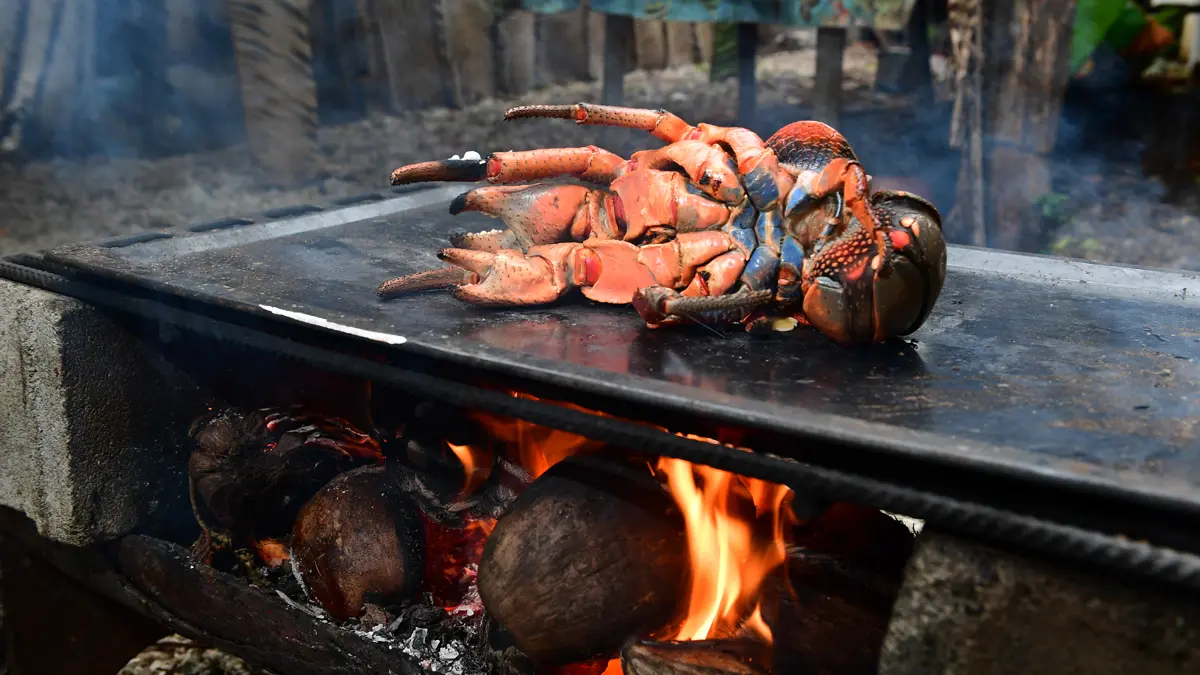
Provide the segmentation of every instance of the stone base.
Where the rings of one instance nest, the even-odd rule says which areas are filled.
[[[893,616],[880,661],[880,675],[1010,675],[1016,673],[1023,675],[1150,675],[1200,672],[1200,600],[1190,594],[1132,585],[1056,563],[1043,562],[967,542],[926,528],[920,535]]]
[[[83,545],[110,539],[146,525],[153,515],[183,500],[186,512],[186,449],[182,446],[189,420],[182,416],[202,409],[201,398],[190,377],[182,374],[138,335],[136,327],[70,298],[0,279],[0,505],[20,511],[33,520],[43,536],[63,543]]]

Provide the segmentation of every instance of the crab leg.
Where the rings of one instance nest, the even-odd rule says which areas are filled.
[[[515,107],[505,112],[505,119],[540,118],[572,119],[579,124],[589,124],[638,129],[648,132],[668,144],[686,140],[696,140],[709,145],[721,144],[729,147],[737,161],[737,170],[751,200],[761,212],[774,209],[779,199],[790,191],[794,181],[790,174],[781,169],[774,153],[757,134],[747,129],[703,124],[693,126],[668,111],[580,103],[567,105],[535,105]]]
[[[453,248],[443,250],[438,256],[475,276],[465,276],[450,268],[405,276],[383,283],[378,292],[385,297],[427,288],[455,286],[461,299],[484,304],[537,304],[555,299],[571,287],[581,287],[587,297],[606,302],[629,303],[638,287],[661,285],[683,288],[694,282],[698,268],[711,262],[690,294],[724,293],[737,282],[749,255],[733,235],[719,229],[729,221],[730,207],[689,190],[688,179],[678,172],[645,169],[626,174],[613,181],[610,192],[571,185],[486,186],[467,192],[452,203],[451,213],[473,210],[500,217],[511,229],[460,235],[452,238]],[[731,251],[737,255],[714,260]]]
[[[505,112],[505,120],[529,118],[550,118],[574,120],[578,124],[598,125],[637,129],[648,132],[666,143],[672,143],[683,139],[695,129],[679,117],[664,110],[654,110],[596,104],[579,103],[564,105],[530,105],[511,108]]]
[[[711,290],[722,292],[735,282],[740,268],[725,256],[732,252],[734,263],[740,256],[732,239],[722,231],[684,233],[671,242],[641,247],[619,240],[594,240],[537,246],[524,253],[518,250],[482,251],[453,248],[440,250],[438,257],[465,271],[465,281],[455,286],[454,294],[459,299],[476,305],[498,307],[546,304],[557,300],[573,288],[579,288],[585,297],[598,302],[613,304],[630,304],[639,289],[659,286],[691,288],[700,270],[709,269],[705,282]]]
[[[887,235],[882,217],[872,206],[869,196],[869,177],[859,162],[851,158],[839,157],[827,163],[820,173],[805,180],[806,176],[801,176],[792,192],[788,195],[784,209],[785,217],[810,207],[831,196],[836,197],[838,210],[834,215],[836,220],[841,220],[842,210],[848,210],[862,227],[868,240],[872,242],[875,254],[870,261],[871,268],[876,271],[889,269],[893,250],[891,241]]]
[[[595,146],[573,148],[557,148],[493,153],[485,159],[454,159],[430,161],[407,165],[396,169],[391,176],[392,185],[439,181],[464,182],[486,181],[490,183],[506,184],[564,176],[569,176],[590,182],[605,185],[625,171],[626,161],[616,154]]]

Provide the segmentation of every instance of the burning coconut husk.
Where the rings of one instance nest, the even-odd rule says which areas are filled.
[[[284,555],[299,584],[288,600],[315,615],[389,643],[431,671],[473,675],[769,675],[800,672],[871,673],[913,539],[906,527],[879,511],[837,503],[810,521],[800,523],[791,506],[796,495],[788,487],[670,458],[637,455],[575,435],[515,420],[447,406],[421,405],[404,426],[404,437],[383,442],[387,452],[325,479],[293,517]],[[207,448],[236,436],[260,443],[265,431],[243,412],[208,427]]]
[[[378,439],[358,429],[345,420],[311,414],[299,408],[276,409],[268,408],[256,410],[231,409],[207,414],[193,424],[191,433],[195,446],[188,463],[190,494],[194,516],[203,531],[192,552],[209,563],[213,552],[227,544],[253,547],[268,566],[276,567],[286,559],[286,548],[279,542],[286,537],[301,506],[333,477],[358,466],[382,462],[383,456]]]
[[[538,664],[561,665],[615,652],[630,638],[662,629],[678,615],[688,587],[687,550],[682,517],[668,494],[645,465],[639,466],[596,457],[576,456],[557,463],[535,480],[499,521],[487,543],[479,570],[479,591],[485,608],[511,633],[518,647]]]

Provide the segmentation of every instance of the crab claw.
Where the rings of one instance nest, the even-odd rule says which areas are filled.
[[[557,300],[572,287],[566,262],[569,255],[578,244],[556,245],[533,247],[527,255],[518,250],[507,249],[491,252],[452,248],[440,250],[437,257],[474,274],[471,282],[456,286],[453,293],[458,299],[478,305],[495,307],[545,304]],[[565,247],[569,250],[556,250]]]

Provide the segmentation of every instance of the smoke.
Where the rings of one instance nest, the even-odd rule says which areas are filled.
[[[24,0],[15,19],[0,36],[0,73],[4,85],[0,92],[0,136],[5,136],[10,150],[16,146],[28,158],[104,156],[155,156],[223,147],[245,139],[230,30],[225,16],[214,14],[208,3],[171,2],[149,3],[136,0],[108,0],[96,3],[58,0]]]

